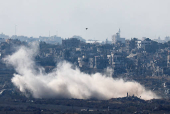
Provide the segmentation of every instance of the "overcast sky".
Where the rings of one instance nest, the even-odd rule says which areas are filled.
[[[2,32],[10,36],[15,34],[15,25],[17,25],[17,35],[32,36],[36,37],[41,36],[49,36],[49,30],[51,36],[56,34],[64,38],[72,37],[74,35],[79,35],[86,39],[104,40],[107,38],[111,41],[111,36],[117,32],[120,27],[121,31],[121,36],[127,38],[138,37],[136,38],[148,37],[154,39],[160,36],[163,40],[165,36],[170,36],[170,0],[0,0],[0,33]],[[87,26],[88,30],[84,30]]]

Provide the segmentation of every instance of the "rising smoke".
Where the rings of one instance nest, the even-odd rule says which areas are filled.
[[[150,90],[146,90],[143,86],[136,82],[132,81],[125,81],[122,79],[115,79],[109,76],[98,73],[92,74],[91,75],[84,73],[79,70],[79,68],[75,68],[73,69],[71,64],[67,62],[63,62],[58,64],[56,68],[50,73],[45,73],[44,69],[40,66],[36,65],[37,64],[33,61],[35,57],[38,52],[38,46],[35,42],[28,47],[21,46],[14,54],[7,56],[4,60],[7,65],[12,65],[15,69],[17,73],[14,76],[11,80],[14,85],[22,92],[26,94],[27,93],[29,92],[33,97],[38,98],[70,98],[87,99],[92,98],[103,99],[107,99],[121,97],[125,97],[128,91],[129,95],[134,95],[143,99],[147,100],[155,98],[159,98],[158,96],[151,91]]]

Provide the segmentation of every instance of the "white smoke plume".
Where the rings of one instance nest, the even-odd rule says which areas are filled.
[[[34,61],[34,58],[38,52],[38,48],[37,44],[33,43],[30,47],[20,47],[18,51],[11,55],[7,56],[4,60],[8,65],[12,65],[15,69],[17,73],[13,75],[15,76],[11,79],[13,84],[22,92],[24,93],[29,92],[33,97],[38,98],[70,98],[87,99],[91,98],[104,99],[102,100],[113,98],[121,97],[125,97],[127,95],[127,91],[129,95],[134,95],[143,99],[147,100],[155,98],[159,98],[156,94],[149,90],[146,90],[143,86],[136,82],[132,81],[125,81],[122,79],[115,79],[109,76],[98,73],[92,74],[91,75],[84,73],[79,70],[79,68],[75,68],[73,69],[71,64],[67,62],[63,62],[58,64],[56,68],[51,72],[49,73],[45,73],[44,69],[36,64]]]

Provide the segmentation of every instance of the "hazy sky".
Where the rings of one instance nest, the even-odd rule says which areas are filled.
[[[121,31],[121,36],[127,38],[135,37],[139,38],[146,37],[153,39],[157,38],[159,35],[163,40],[165,36],[170,35],[170,5],[170,0],[0,0],[0,33],[2,32],[10,36],[15,34],[15,25],[17,25],[17,35],[32,36],[36,37],[41,36],[49,36],[49,30],[51,35],[57,35],[66,38],[71,37],[74,35],[79,35],[86,39],[93,39],[104,40],[107,38],[111,41],[111,36],[117,32],[120,27]],[[85,29],[86,27],[90,28],[86,31]]]

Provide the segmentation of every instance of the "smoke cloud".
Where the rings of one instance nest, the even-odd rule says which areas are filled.
[[[15,68],[16,72],[11,80],[14,85],[22,92],[26,94],[26,93],[30,93],[34,98],[70,98],[87,99],[91,98],[104,99],[102,100],[113,98],[121,97],[125,97],[127,95],[127,91],[129,95],[134,95],[143,99],[147,100],[155,98],[159,98],[156,94],[149,90],[146,90],[143,86],[138,83],[134,81],[125,81],[122,79],[115,79],[110,76],[98,73],[92,74],[91,75],[84,73],[79,70],[79,68],[73,68],[71,64],[65,61],[66,62],[59,63],[53,71],[49,73],[45,73],[45,71],[43,67],[36,65],[34,58],[38,52],[38,46],[35,42],[28,47],[21,46],[16,52],[11,55],[7,56],[4,60],[7,65],[11,65]]]

